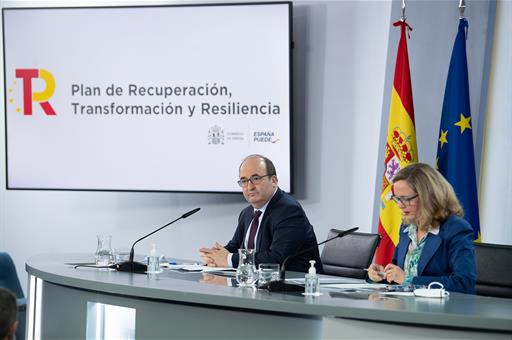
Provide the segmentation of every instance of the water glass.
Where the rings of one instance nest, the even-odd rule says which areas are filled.
[[[126,248],[125,247],[121,248],[115,248],[114,251],[114,259],[115,263],[121,263],[129,260],[130,254],[130,248]]]
[[[237,269],[236,275],[236,279],[240,287],[253,287],[258,279],[258,273],[255,266],[255,249],[239,249],[239,265]]]
[[[263,263],[259,265],[258,285],[262,286],[272,281],[278,281],[280,278],[280,274],[279,270],[280,268],[279,264],[275,263]]]
[[[105,266],[109,265],[113,263],[113,254],[111,246],[111,242],[112,238],[111,235],[97,235],[97,247],[95,255],[95,264],[101,266]]]

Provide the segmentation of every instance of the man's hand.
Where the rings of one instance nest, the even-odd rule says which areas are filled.
[[[200,248],[200,254],[202,259],[205,264],[212,267],[228,267],[227,259],[229,252],[223,246],[216,242],[216,244],[211,248]]]

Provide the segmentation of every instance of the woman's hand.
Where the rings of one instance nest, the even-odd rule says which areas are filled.
[[[405,279],[405,273],[400,267],[393,264],[388,264],[384,269],[384,277],[389,283],[394,282],[402,285]]]
[[[373,264],[368,268],[368,275],[370,279],[374,282],[381,282],[384,277],[384,273],[383,275],[384,269],[383,265]]]

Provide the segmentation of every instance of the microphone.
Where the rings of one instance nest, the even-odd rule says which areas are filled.
[[[110,268],[116,269],[117,271],[124,272],[138,273],[142,274],[147,271],[147,265],[139,262],[134,262],[134,246],[140,241],[150,236],[164,228],[178,221],[178,220],[186,218],[194,214],[200,210],[200,208],[195,208],[172,221],[159,228],[144,236],[135,241],[131,247],[129,260],[116,264],[110,266]]]
[[[360,228],[356,227],[345,231],[341,230],[333,229],[330,229],[338,234],[337,235],[324,241],[319,243],[316,245],[294,254],[286,257],[281,266],[280,271],[280,281],[272,281],[266,284],[266,288],[270,291],[279,292],[285,291],[294,292],[303,291],[304,287],[300,285],[292,284],[287,284],[285,281],[285,264],[291,259],[310,251],[319,246],[338,238],[340,238],[352,233],[359,229]]]

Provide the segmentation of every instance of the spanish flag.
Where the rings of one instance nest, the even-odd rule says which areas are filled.
[[[395,247],[399,239],[399,231],[401,223],[401,212],[396,203],[391,199],[392,193],[392,186],[391,182],[396,173],[402,168],[411,163],[417,162],[418,158],[412,93],[406,36],[406,29],[412,30],[405,20],[393,23],[400,28],[401,32],[396,61],[390,108],[385,154],[385,169],[382,186],[378,231],[382,238],[375,257],[375,262],[384,266],[391,262]]]

